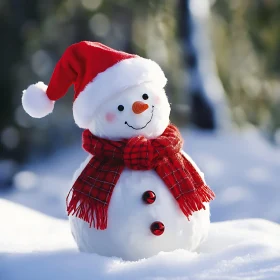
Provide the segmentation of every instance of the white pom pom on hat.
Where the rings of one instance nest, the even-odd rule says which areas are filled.
[[[55,68],[48,86],[41,82],[30,86],[23,92],[22,103],[24,110],[31,116],[35,118],[41,118],[52,112],[54,107],[54,103],[66,94],[69,87],[74,84],[75,93],[73,107],[73,114],[76,124],[82,128],[86,128],[93,117],[95,111],[103,102],[129,87],[137,85],[146,82],[152,82],[163,88],[166,84],[167,80],[159,65],[154,61],[113,49],[97,42],[82,41],[67,48]]]
[[[43,82],[39,82],[36,84],[30,85],[27,89],[23,91],[22,100],[22,104],[24,109],[28,114],[34,118],[41,118],[49,114],[53,111],[54,105],[55,102],[50,100],[46,94],[47,87]]]

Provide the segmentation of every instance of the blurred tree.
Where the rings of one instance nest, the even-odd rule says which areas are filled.
[[[280,144],[280,115],[279,111],[280,103],[280,85],[279,81],[280,67],[278,61],[280,46],[280,1],[276,0],[264,0],[252,1],[232,0],[228,1],[216,0],[213,6],[213,25],[212,32],[213,40],[217,57],[217,62],[220,75],[229,97],[231,108],[232,116],[236,124],[242,127],[247,124],[252,124],[260,128],[272,140]]]
[[[21,50],[22,42],[20,38],[20,28],[14,13],[13,12],[11,3],[8,1],[2,1],[0,7],[0,31],[1,37],[0,52],[1,56],[0,79],[0,92],[1,90],[0,99],[0,132],[8,128],[13,125],[13,100],[15,77],[13,74],[13,69],[10,65],[15,65],[20,60],[21,54]],[[1,133],[0,149],[2,157],[8,157],[10,156],[17,157],[17,152],[13,150],[14,146],[9,144],[9,133]]]
[[[189,81],[187,90],[190,94],[191,111],[190,116],[192,122],[201,129],[213,129],[229,127],[230,125],[229,114],[226,100],[224,90],[216,70],[214,57],[209,36],[209,25],[210,3],[208,0],[199,1],[193,0],[179,0],[179,8],[181,15],[179,20],[180,26],[180,32],[183,44],[186,67],[189,75]]]
[[[1,57],[0,78],[0,89],[1,93],[0,98],[0,164],[0,186],[11,184],[11,179],[16,170],[16,164],[13,160],[20,161],[25,157],[25,150],[23,147],[23,143],[20,139],[19,129],[14,120],[16,90],[15,85],[17,81],[16,73],[18,64],[21,59],[23,48],[22,27],[28,19],[36,16],[36,13],[33,8],[35,7],[35,1],[24,1],[12,0],[10,1],[2,0],[0,4],[0,30],[1,38],[0,51]]]

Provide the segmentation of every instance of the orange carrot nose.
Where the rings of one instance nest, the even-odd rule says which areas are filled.
[[[140,101],[137,101],[133,103],[132,108],[132,109],[135,114],[139,114],[143,112],[149,108],[149,105],[145,103]]]

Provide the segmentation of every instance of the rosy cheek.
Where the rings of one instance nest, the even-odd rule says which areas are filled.
[[[160,104],[161,103],[161,99],[160,96],[156,96],[155,98],[155,102],[156,104]]]
[[[115,120],[116,116],[115,114],[111,113],[107,113],[105,116],[106,121],[111,123],[112,122]]]

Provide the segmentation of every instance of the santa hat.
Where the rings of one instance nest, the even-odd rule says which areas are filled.
[[[138,85],[145,82],[151,82],[163,88],[167,81],[165,76],[158,64],[151,60],[134,55],[112,49],[100,43],[83,41],[68,47],[56,66],[48,86],[41,82],[30,86],[23,92],[22,103],[24,110],[31,116],[35,118],[41,118],[52,112],[56,101],[65,95],[69,87],[74,84],[75,93],[73,107],[73,114],[75,121],[79,127],[86,128],[91,120],[96,109],[103,103],[115,95],[132,86]]]

